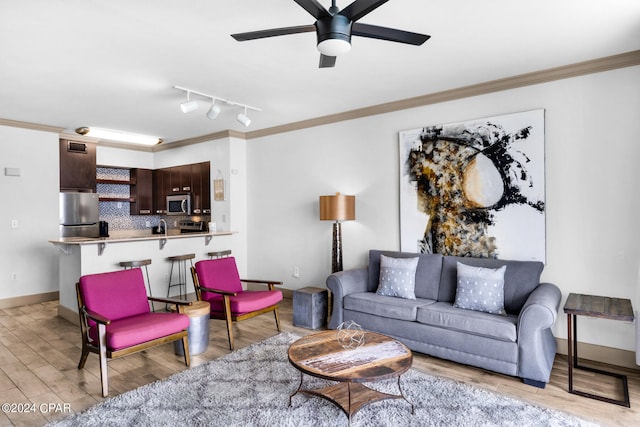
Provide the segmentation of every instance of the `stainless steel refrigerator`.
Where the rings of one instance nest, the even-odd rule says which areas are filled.
[[[62,192],[59,196],[60,215],[59,219],[60,227],[60,237],[99,237],[99,205],[97,193],[67,192]]]

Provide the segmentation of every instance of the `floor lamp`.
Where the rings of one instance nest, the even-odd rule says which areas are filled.
[[[328,220],[335,221],[333,225],[332,271],[332,273],[343,270],[342,259],[342,244],[341,221],[351,220],[355,220],[355,196],[343,195],[337,192],[335,195],[319,197],[320,214],[320,220]]]

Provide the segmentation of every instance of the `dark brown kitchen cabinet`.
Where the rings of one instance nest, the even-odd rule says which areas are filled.
[[[211,189],[210,166],[210,162],[204,162],[200,164],[201,193],[202,213],[205,214],[211,214]]]
[[[193,214],[202,214],[202,200],[201,167],[201,163],[190,164],[190,181],[192,196],[192,210]]]
[[[193,164],[190,164],[158,169],[152,171],[153,181],[153,212],[158,215],[166,214],[166,196],[172,194],[177,194],[192,193],[192,212],[194,215],[207,214],[211,214],[210,161]]]
[[[96,144],[88,142],[79,142],[60,138],[59,143],[60,157],[59,155],[60,178],[60,191],[96,192]]]
[[[184,193],[192,192],[191,185],[191,165],[182,165],[169,168],[170,176],[170,192],[179,194]]]
[[[169,184],[170,186],[169,177],[169,169],[157,169],[153,171],[153,194],[154,214],[161,215],[166,213],[166,195],[168,194]]]
[[[130,204],[130,215],[150,215],[154,213],[153,196],[154,185],[153,182],[153,171],[149,169],[134,168],[130,170],[130,193],[132,201]]]
[[[191,171],[191,182],[193,198],[193,214],[211,214],[211,203],[209,177],[210,177],[210,162],[203,162],[190,165]]]

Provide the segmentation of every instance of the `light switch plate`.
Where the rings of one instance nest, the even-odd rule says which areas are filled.
[[[20,168],[16,168],[6,167],[4,170],[5,177],[6,176],[20,176],[21,174]]]

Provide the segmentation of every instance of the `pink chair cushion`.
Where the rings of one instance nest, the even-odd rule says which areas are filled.
[[[177,332],[187,329],[190,323],[188,315],[173,313],[145,313],[112,321],[110,325],[106,326],[106,338],[107,348],[111,350],[117,350],[146,342],[158,338],[170,335]],[[92,340],[97,343],[98,337],[97,326],[92,326],[89,330],[89,335]]]
[[[143,275],[140,268],[81,276],[79,283],[80,291],[84,303],[88,310],[95,312],[113,321],[119,319],[150,312]]]
[[[230,306],[232,315],[241,315],[246,313],[256,311],[276,304],[283,299],[282,292],[278,290],[272,291],[244,291],[235,296],[230,296]],[[224,314],[223,297],[219,295],[208,293],[211,298],[207,299],[211,306],[211,312],[217,314]]]
[[[209,260],[204,260],[196,262],[195,267],[200,286],[232,292],[241,292],[243,291],[234,256]],[[216,295],[211,293],[203,292],[202,299],[207,300]]]

